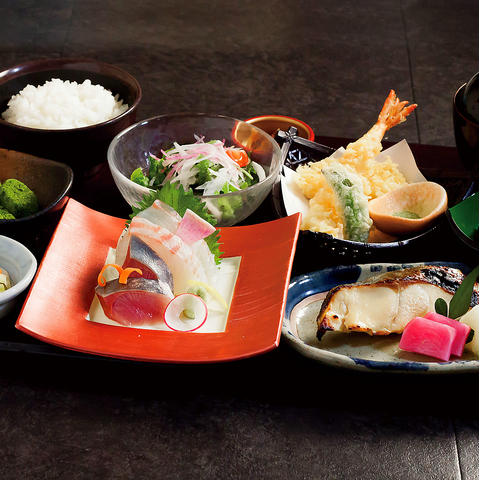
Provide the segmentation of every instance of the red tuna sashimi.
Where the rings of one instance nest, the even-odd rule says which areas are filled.
[[[469,335],[471,328],[470,326],[453,319],[444,316],[434,312],[428,312],[424,317],[424,318],[438,322],[442,324],[448,325],[456,330],[456,335],[451,348],[451,354],[460,357],[463,353],[465,344]]]
[[[156,279],[165,282],[173,291],[173,275],[165,262],[152,248],[136,235],[131,235],[130,241],[128,247],[128,251],[124,262],[122,266],[124,269],[128,267],[137,268],[141,270],[142,274],[134,272],[130,273],[130,277],[140,277],[147,279]]]
[[[173,293],[167,284],[161,281],[141,278],[129,278],[126,284],[120,284],[118,279],[110,281],[104,286],[96,286],[95,291],[105,314],[108,318],[121,324],[127,326],[155,325],[164,322],[164,312],[168,304],[174,297]]]
[[[405,327],[399,343],[399,348],[408,351],[422,354],[437,358],[444,361],[448,361],[451,354],[451,348],[457,331],[454,328],[444,324],[420,317],[415,317]]]

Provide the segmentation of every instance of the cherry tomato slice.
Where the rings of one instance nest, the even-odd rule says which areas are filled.
[[[239,150],[227,149],[226,152],[229,157],[237,163],[240,167],[244,167],[248,165],[249,161],[249,158],[247,154],[244,150]]]

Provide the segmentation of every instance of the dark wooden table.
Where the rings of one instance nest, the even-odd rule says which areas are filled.
[[[163,365],[112,360],[63,350],[35,340],[15,329],[16,311],[0,323],[0,399],[2,406],[0,429],[4,441],[16,442],[16,448],[28,449],[29,437],[35,436],[35,445],[48,451],[48,460],[39,450],[32,453],[42,462],[52,462],[53,478],[88,478],[75,475],[75,467],[101,472],[106,458],[115,464],[120,479],[122,465],[136,465],[138,470],[126,478],[280,478],[445,479],[476,478],[479,447],[479,417],[474,388],[478,374],[436,375],[365,373],[327,367],[305,358],[283,343],[270,353],[241,361],[208,365]],[[114,185],[105,164],[96,176],[75,183],[71,196],[86,205],[111,215],[125,217],[131,212]],[[466,185],[468,177],[454,148],[411,145],[417,161],[426,178],[457,184],[459,190]],[[478,264],[477,255],[460,242],[445,224],[414,253],[426,260],[458,260]],[[276,219],[271,196],[247,222],[256,222]],[[317,138],[318,142],[337,147],[345,144],[345,139]],[[305,263],[295,261],[294,274],[303,273]],[[19,445],[19,429],[25,432],[25,444]]]

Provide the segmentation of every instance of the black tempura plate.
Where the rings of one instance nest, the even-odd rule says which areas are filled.
[[[330,234],[305,230],[301,231],[298,239],[297,254],[295,258],[296,270],[300,272],[309,272],[326,266],[349,265],[361,263],[385,262],[420,261],[435,258],[443,246],[443,241],[451,236],[445,215],[439,222],[428,230],[411,237],[400,238],[394,241],[382,243],[366,243],[340,239],[334,237]],[[336,149],[295,136],[294,129],[287,132],[278,131],[274,139],[281,145],[285,165],[294,170],[300,165],[313,161],[319,161],[330,156]],[[457,184],[453,193],[448,184],[448,179],[434,178],[433,181],[442,184],[450,196],[450,203],[454,204],[471,194],[466,184],[468,179],[464,179],[464,188],[459,189],[460,193],[457,199]],[[281,182],[277,181],[273,189],[273,205],[277,216],[282,217],[287,216],[282,196]]]

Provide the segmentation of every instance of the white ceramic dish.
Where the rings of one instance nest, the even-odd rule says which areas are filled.
[[[326,365],[365,371],[428,373],[470,372],[479,370],[479,358],[467,352],[458,360],[446,362],[439,362],[422,355],[403,351],[398,348],[399,335],[391,335],[384,337],[374,337],[361,333],[347,333],[329,332],[319,341],[316,336],[317,330],[316,318],[323,298],[330,289],[340,284],[353,283],[384,272],[390,269],[405,268],[414,264],[366,264],[330,268],[293,278],[290,283],[282,329],[282,336],[291,346],[306,357]],[[428,264],[444,265],[458,268],[466,274],[471,270],[463,264],[444,262],[428,262]]]
[[[30,284],[37,270],[37,261],[31,252],[22,244],[8,237],[0,235],[0,268],[5,268],[11,277],[12,287],[4,292],[0,293],[0,318],[6,316],[13,308],[20,295]]]

